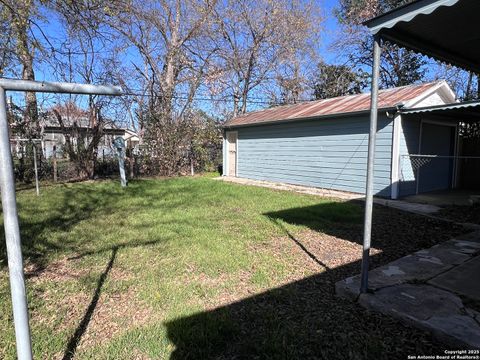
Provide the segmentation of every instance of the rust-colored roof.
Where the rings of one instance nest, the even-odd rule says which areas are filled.
[[[226,122],[224,127],[229,127],[250,125],[273,122],[291,120],[320,117],[329,115],[355,113],[370,110],[370,93],[364,93],[362,94],[352,95],[314,101],[306,102],[298,104],[273,107],[265,110],[255,111],[238,116]],[[398,104],[412,100],[441,83],[437,81],[418,85],[412,85],[383,90],[379,91],[378,108],[381,109],[393,108]]]

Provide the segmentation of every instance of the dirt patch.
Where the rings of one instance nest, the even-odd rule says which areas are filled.
[[[85,330],[81,335],[76,352],[99,345],[133,328],[142,326],[153,321],[158,321],[159,317],[151,307],[136,298],[136,289],[131,287],[128,291],[114,294],[101,294],[96,305],[92,306],[93,294],[80,293],[66,296],[60,301],[53,301],[50,292],[45,292],[42,297],[45,302],[44,309],[48,309],[48,314],[58,314],[47,317],[39,314],[34,310],[31,315],[33,321],[49,326],[59,332],[68,331],[69,336],[73,336],[81,326],[87,324]],[[62,358],[64,354],[60,354],[58,358]],[[139,359],[145,358],[139,355]],[[93,312],[89,312],[93,307]]]
[[[251,252],[266,252],[279,262],[287,263],[289,271],[281,280],[275,283],[272,287],[280,287],[319,273],[349,264],[361,260],[362,246],[340,238],[311,230],[305,230],[294,234],[276,238],[251,246]],[[258,293],[263,290],[251,282],[256,269],[252,268],[248,271],[243,270],[231,276],[221,275],[217,277],[210,277],[205,274],[199,273],[189,276],[189,282],[196,282],[204,286],[218,288],[221,284],[232,283],[237,284],[221,292],[217,296],[205,299],[203,303],[205,310],[211,310],[224,305],[230,304]],[[382,251],[373,247],[370,251],[372,255],[378,254]]]
[[[480,224],[480,204],[475,204],[471,206],[462,206],[454,205],[444,207],[439,211],[434,215],[436,216],[450,220],[455,222],[464,223]]]
[[[153,309],[137,299],[135,295],[138,292],[132,287],[128,291],[117,294],[112,294],[101,296],[93,313],[88,326],[79,344],[78,349],[95,346],[100,344],[134,327],[140,327],[155,319]]]
[[[83,291],[72,293],[69,285],[62,285],[62,282],[72,281],[78,281],[97,269],[75,269],[76,262],[68,259],[62,259],[41,267],[34,264],[29,264],[25,267],[26,275],[36,292],[38,297],[42,299],[42,314],[33,308],[31,312],[32,321],[43,325],[57,332],[65,332],[71,336],[80,334],[77,351],[101,344],[130,329],[144,325],[152,321],[157,321],[158,317],[150,306],[139,300],[136,296],[137,291],[133,286],[122,292],[109,292],[102,288],[99,293]],[[109,271],[107,277],[109,281],[127,281],[133,278],[132,273],[117,267],[112,267]],[[58,287],[43,286],[47,283],[58,284]],[[58,358],[62,358],[64,354],[60,354]],[[139,355],[138,359],[145,358]],[[84,330],[80,330],[83,326]]]
[[[293,268],[298,269],[306,268],[314,272],[329,270],[360,260],[362,253],[362,245],[327,234],[310,230],[306,230],[298,233],[277,239],[274,243],[276,245],[277,251],[281,251],[286,245],[290,249],[294,259]],[[381,250],[372,247],[371,255],[379,254]],[[291,280],[297,280],[296,276]],[[301,272],[300,276],[305,273]]]
[[[75,268],[71,260],[66,258],[50,263],[44,266],[34,263],[27,263],[24,269],[25,273],[25,277],[31,281],[36,282],[42,282],[46,281],[51,282],[58,282],[78,279],[88,273],[88,270],[80,270]]]

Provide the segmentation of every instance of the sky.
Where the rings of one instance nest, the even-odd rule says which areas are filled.
[[[330,47],[335,39],[338,38],[340,30],[338,21],[334,15],[334,10],[338,5],[338,0],[321,0],[324,14],[324,28],[322,33],[323,35],[320,45],[320,51],[326,63],[335,63],[338,59],[337,60],[338,55],[330,49]]]

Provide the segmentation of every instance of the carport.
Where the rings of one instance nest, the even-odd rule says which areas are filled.
[[[427,56],[447,64],[453,65],[476,74],[480,74],[480,33],[478,29],[478,15],[480,11],[480,2],[476,0],[418,0],[393,10],[370,20],[365,23],[373,37],[373,58],[370,113],[370,126],[368,156],[363,248],[360,293],[366,293],[369,288],[368,279],[369,257],[371,238],[373,196],[373,186],[375,147],[377,125],[380,58],[382,43],[386,41]],[[416,109],[418,115],[420,111],[433,114],[440,117],[464,113],[470,116],[477,113],[477,103],[459,103],[439,109],[432,108]],[[454,165],[448,157],[453,155],[438,155],[447,157],[439,163],[440,171],[450,171],[455,174]]]
[[[453,192],[462,197],[468,196],[469,191],[474,196],[480,191],[480,150],[478,138],[475,134],[476,125],[480,120],[480,101],[475,101],[468,102],[401,110],[402,119],[409,128],[410,132],[404,132],[403,145],[404,150],[399,159],[399,196],[403,198],[433,199],[433,193],[438,193],[442,196],[447,193],[450,198]]]

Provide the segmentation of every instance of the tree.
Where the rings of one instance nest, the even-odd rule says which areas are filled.
[[[459,100],[466,101],[480,99],[480,75],[476,74],[448,64],[438,63],[437,62],[436,67],[432,67],[433,79],[437,80],[441,79],[445,79]]]
[[[68,155],[68,157],[75,167],[80,178],[93,178],[95,174],[95,165],[97,157],[97,151],[100,141],[104,135],[103,130],[108,121],[103,118],[99,109],[93,114],[90,109],[86,111],[79,108],[72,101],[65,104],[54,106],[46,116],[52,116],[61,129],[65,139],[65,151]],[[95,121],[92,121],[92,117],[95,117]]]
[[[157,164],[158,170],[169,173],[177,169],[177,160],[174,148],[178,144],[176,140],[184,129],[185,114],[192,106],[195,96],[208,69],[211,57],[216,50],[214,44],[208,41],[208,35],[211,31],[211,16],[216,1],[184,0],[158,1],[151,0],[145,1],[129,1],[110,4],[106,24],[122,39],[121,48],[129,50],[130,61],[119,66],[117,77],[126,90],[132,93],[132,101],[137,105],[132,112],[140,126],[140,133],[149,145],[149,152]]]
[[[209,19],[216,1],[175,0],[171,1],[136,1],[132,0],[111,5],[111,15],[106,21],[125,41],[124,45],[134,52],[130,65],[135,75],[136,92],[142,93],[149,96],[149,110],[155,108],[164,114],[164,118],[171,121],[182,114],[191,105],[213,50],[203,39],[209,31]],[[130,85],[127,77],[121,76],[126,86]]]
[[[318,65],[318,70],[316,76],[311,85],[316,99],[324,99],[328,98],[355,94],[359,93],[367,86],[368,74],[360,70],[356,72],[346,65],[332,65],[321,62]]]
[[[8,47],[3,51],[11,52],[8,54],[4,53],[4,61],[15,62],[15,65],[9,64],[12,69],[16,64],[20,65],[21,78],[25,80],[35,80],[34,62],[35,58],[35,51],[41,51],[41,44],[35,37],[33,27],[38,26],[37,22],[40,18],[38,11],[38,3],[34,0],[0,0],[1,19],[9,24],[5,29],[9,37],[4,43]],[[25,103],[26,105],[24,113],[25,121],[27,125],[24,130],[26,135],[30,138],[34,137],[33,133],[39,133],[37,98],[34,92],[25,92]]]
[[[352,66],[357,68],[372,67],[373,50],[372,38],[364,27],[360,25],[362,22],[368,19],[381,14],[387,11],[412,1],[410,0],[341,0],[340,5],[336,12],[338,18],[343,27],[344,32],[342,38],[337,42],[336,47],[342,51]],[[426,61],[422,56],[387,42],[383,44],[380,69],[380,86],[384,88],[403,86],[423,80],[426,74]]]
[[[247,111],[248,100],[252,93],[264,91],[271,94],[273,90],[279,89],[284,101],[298,98],[302,88],[301,66],[310,59],[317,42],[321,18],[316,3],[307,1],[240,0],[222,2],[216,7],[214,15],[216,30],[213,39],[219,50],[217,54],[215,68],[210,82],[216,93],[232,100],[233,106],[233,116]]]

